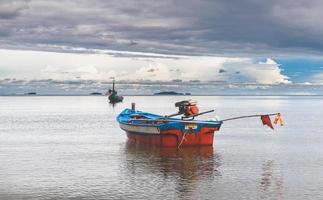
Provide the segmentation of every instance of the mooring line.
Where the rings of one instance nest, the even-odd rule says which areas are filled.
[[[178,149],[179,149],[183,142],[185,138],[187,132],[184,132],[183,137],[182,135],[182,139],[179,145],[178,144]]]

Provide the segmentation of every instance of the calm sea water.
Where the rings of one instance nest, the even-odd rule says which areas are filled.
[[[186,97],[126,97],[124,102],[113,106],[108,103],[106,97],[0,97],[0,199],[303,199],[323,199],[323,111],[323,97],[191,97],[199,102],[200,110],[216,109],[215,113],[201,118],[211,118],[217,115],[224,118],[248,114],[282,112],[286,126],[278,127],[273,131],[263,126],[258,118],[233,121],[225,123],[216,135],[213,147],[173,149],[151,148],[137,146],[128,143],[124,132],[120,130],[115,120],[115,116],[132,102],[136,102],[137,109],[162,114],[169,114],[175,111],[174,103]]]

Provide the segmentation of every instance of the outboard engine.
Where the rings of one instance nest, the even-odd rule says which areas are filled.
[[[178,114],[184,114],[186,116],[190,116],[195,115],[199,113],[199,108],[197,106],[197,102],[192,100],[186,100],[184,101],[176,102],[175,105],[176,108],[177,106],[179,110]]]

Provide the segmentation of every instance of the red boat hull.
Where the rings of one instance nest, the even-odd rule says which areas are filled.
[[[150,145],[164,147],[177,147],[180,145],[181,147],[190,146],[212,146],[214,139],[214,132],[219,130],[219,127],[203,127],[199,132],[187,133],[185,134],[181,131],[177,129],[172,129],[164,131],[159,134],[151,134],[135,132],[126,131],[128,139],[133,142],[140,144]]]

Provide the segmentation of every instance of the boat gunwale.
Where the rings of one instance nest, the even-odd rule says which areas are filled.
[[[175,120],[173,121],[165,121],[161,120],[159,121],[163,123],[157,124],[146,124],[148,123],[143,124],[120,121],[117,121],[121,124],[128,125],[139,126],[143,126],[158,127],[162,125],[177,124],[175,123],[184,124],[189,124],[206,125],[216,125],[220,126],[222,125],[222,121],[202,121],[198,120],[194,121],[190,121],[184,122],[180,120],[182,119],[176,119],[172,118],[171,120]],[[154,121],[152,118],[150,121]],[[178,122],[175,121],[179,120],[178,121]],[[137,120],[132,120],[135,121]],[[146,120],[141,120],[144,121]],[[148,119],[147,121],[149,121]]]
[[[137,124],[133,123],[121,122],[119,120],[119,124],[130,125],[136,126],[140,126],[149,127],[147,126],[152,127],[158,127],[163,124]],[[175,121],[174,123],[176,123]]]
[[[131,126],[148,127],[156,127],[160,128],[165,125],[165,126],[169,125],[180,124],[185,126],[185,124],[195,124],[204,127],[208,125],[215,126],[220,126],[224,123],[222,121],[218,121],[200,120],[187,120],[187,122],[184,120],[177,118],[170,118],[163,120],[163,116],[145,112],[139,111],[141,115],[146,116],[150,116],[150,119],[149,117],[145,119],[133,119],[129,117],[132,114],[125,113],[121,118],[121,114],[118,115],[117,120],[119,124],[127,125]],[[151,123],[139,123],[142,122],[146,122],[144,121],[157,122],[162,122],[157,124]],[[131,109],[127,109],[125,110],[129,110]]]

